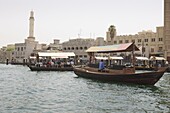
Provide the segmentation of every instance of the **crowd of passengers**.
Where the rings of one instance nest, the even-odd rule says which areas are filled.
[[[73,65],[74,65],[74,61],[71,59],[65,60],[67,59],[63,59],[57,58],[59,59],[39,59],[41,60],[37,63],[36,64],[37,67],[58,67],[56,68],[63,67],[69,67]]]

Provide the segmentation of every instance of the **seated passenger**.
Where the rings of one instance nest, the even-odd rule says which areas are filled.
[[[99,71],[100,71],[104,70],[105,66],[104,68],[104,63],[102,59],[99,64]]]

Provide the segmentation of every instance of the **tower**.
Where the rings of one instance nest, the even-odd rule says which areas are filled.
[[[115,43],[113,42],[116,35],[116,29],[114,25],[112,25],[108,28],[108,32],[106,32],[106,38],[107,44],[110,44],[108,45]]]
[[[34,12],[32,11],[30,12],[29,25],[29,35],[28,39],[33,40],[35,40],[34,33]]]
[[[165,55],[164,53],[165,56],[163,57],[167,58],[167,59],[170,63],[170,0],[164,0],[164,37],[165,51]]]

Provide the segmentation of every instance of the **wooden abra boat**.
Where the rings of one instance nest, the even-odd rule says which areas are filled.
[[[28,65],[28,67],[29,67],[31,71],[73,71],[73,65],[70,60],[68,63],[68,59],[69,57],[73,57],[76,55],[72,52],[59,52],[55,53],[51,52],[38,52],[36,56],[36,60],[37,62],[36,64],[32,66],[33,65]],[[63,61],[61,61],[62,58],[64,60],[65,58],[65,62]],[[41,62],[40,60],[39,56],[40,58],[41,56]],[[67,60],[67,64],[66,62]]]
[[[135,84],[150,85],[154,85],[163,75],[167,68],[165,67],[160,68],[156,71],[147,72],[137,73],[132,72],[133,69],[128,68],[121,70],[111,70],[107,69],[102,72],[99,72],[97,68],[86,67],[83,67],[79,68],[74,68],[74,72],[77,76],[86,78],[99,80],[103,81],[114,82],[118,82],[131,83]]]
[[[117,68],[117,66],[114,66],[114,69],[105,69],[101,71],[98,71],[98,68],[94,68],[89,66],[79,67],[74,67],[74,72],[78,77],[82,77],[86,78],[99,80],[104,81],[113,82],[111,81],[118,82],[129,83],[147,85],[154,85],[163,75],[167,68],[168,67],[161,67],[156,70],[157,71],[143,72],[136,72],[135,70],[134,61],[132,67],[127,67]],[[127,52],[132,51],[133,57],[132,61],[133,60],[135,59],[134,56],[133,51],[136,50],[140,50],[133,44],[135,43],[128,43],[124,44],[120,44],[105,46],[98,46],[92,47],[85,51],[90,55],[90,65],[91,63],[91,58],[92,56],[93,58],[94,52],[101,53],[119,52]]]
[[[29,66],[30,70],[33,71],[73,71],[73,67],[72,66],[68,67],[46,67],[40,66],[42,67],[34,66]]]

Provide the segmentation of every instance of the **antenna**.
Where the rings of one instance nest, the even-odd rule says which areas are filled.
[[[78,38],[80,38],[81,34],[81,30],[82,32],[81,27],[78,35]]]

